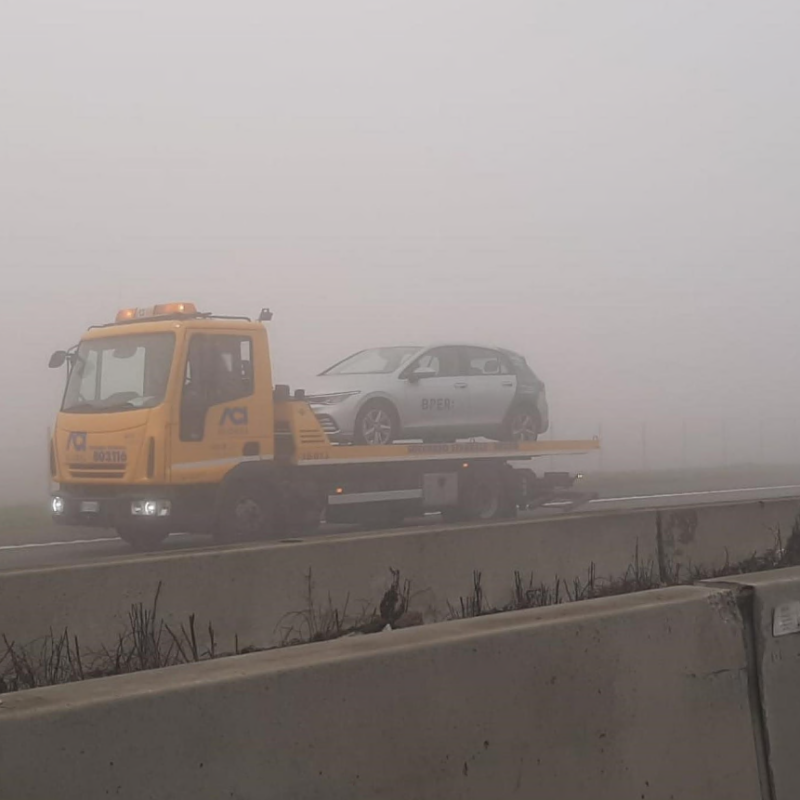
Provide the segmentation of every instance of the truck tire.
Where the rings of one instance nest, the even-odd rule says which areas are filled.
[[[327,504],[327,494],[324,488],[314,480],[294,475],[287,475],[275,485],[275,489],[280,491],[281,504],[279,513],[275,516],[275,525],[282,537],[308,536],[317,533],[324,517]]]
[[[395,408],[390,402],[382,400],[372,400],[367,402],[359,412],[355,421],[354,442],[359,445],[384,445],[391,444],[400,434],[399,416]]]
[[[169,535],[167,531],[155,529],[149,529],[132,525],[124,525],[116,528],[117,536],[128,544],[136,551],[141,552],[145,552],[156,549]]]
[[[384,506],[365,510],[362,516],[361,523],[361,527],[365,530],[376,530],[389,529],[401,526],[406,516],[403,510]]]
[[[499,470],[495,469],[476,469],[467,476],[463,474],[459,490],[459,501],[458,506],[443,511],[443,518],[448,521],[487,521],[504,518],[511,516],[507,492]]]
[[[268,482],[255,479],[233,480],[223,488],[219,507],[215,538],[222,542],[239,542],[268,539],[275,533],[276,511],[275,488]]]

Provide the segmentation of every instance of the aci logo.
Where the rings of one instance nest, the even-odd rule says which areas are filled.
[[[234,426],[246,426],[248,423],[248,407],[233,407],[231,408],[226,408],[221,416],[220,427],[224,427],[227,423]]]
[[[85,452],[87,447],[87,432],[73,432],[69,434],[67,445],[67,451]]]

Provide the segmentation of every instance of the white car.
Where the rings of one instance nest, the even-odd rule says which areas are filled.
[[[447,344],[428,347],[396,346],[362,350],[325,370],[306,393],[308,401],[329,437],[335,442],[380,445],[403,439],[419,439],[432,442],[474,437],[483,437],[509,441],[534,440],[548,428],[548,410],[544,385],[520,355],[506,349],[460,344]]]

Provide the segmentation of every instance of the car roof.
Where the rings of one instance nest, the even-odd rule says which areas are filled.
[[[471,347],[494,350],[499,352],[517,354],[510,350],[493,344],[485,343],[458,341],[437,341],[426,345],[424,349],[429,349],[441,347]]]
[[[471,347],[495,350],[499,352],[515,355],[521,355],[518,353],[508,348],[501,347],[493,344],[461,341],[444,341],[438,340],[421,345],[409,345],[387,344],[365,347],[358,351],[354,351],[352,355],[369,350],[375,350],[393,348],[415,349],[421,351],[442,347]]]

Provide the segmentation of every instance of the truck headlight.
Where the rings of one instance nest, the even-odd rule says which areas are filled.
[[[131,513],[133,516],[154,517],[165,517],[170,515],[171,511],[171,503],[167,500],[154,500],[147,499],[143,500],[136,500],[131,503]]]
[[[66,503],[64,498],[59,496],[54,496],[51,501],[51,510],[54,515],[62,515],[65,511],[66,507]]]

